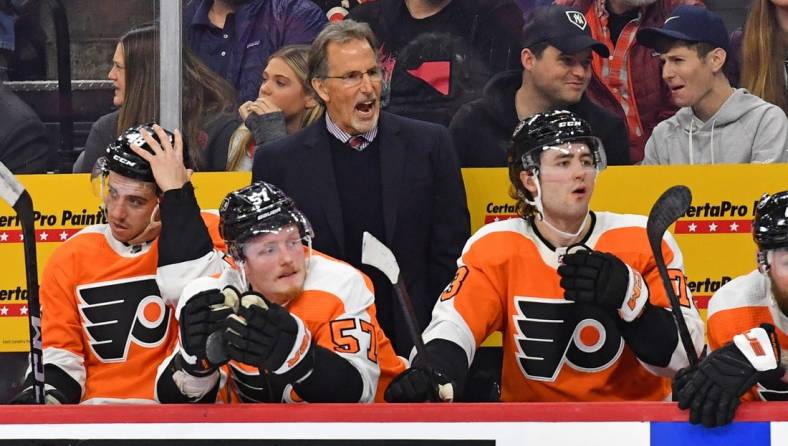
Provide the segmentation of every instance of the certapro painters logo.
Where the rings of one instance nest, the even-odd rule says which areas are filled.
[[[718,203],[708,202],[691,206],[675,224],[673,234],[750,234],[752,226],[752,217],[754,213],[755,205],[751,208],[745,204],[736,204],[730,201],[722,201]]]
[[[36,243],[62,242],[68,239],[85,226],[107,223],[106,218],[99,208],[89,211],[85,208],[77,209],[64,209],[59,212],[50,213],[35,211],[34,217]],[[23,241],[24,237],[20,229],[20,223],[17,215],[0,215],[0,244],[7,243],[18,243]]]
[[[484,220],[484,224],[492,223],[497,221],[506,220],[519,217],[516,212],[516,205],[512,203],[503,203],[497,204],[490,201],[485,208],[486,212]]]

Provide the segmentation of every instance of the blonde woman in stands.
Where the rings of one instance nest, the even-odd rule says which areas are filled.
[[[745,88],[766,101],[778,106],[788,113],[788,0],[754,0],[743,33],[741,49],[741,87]],[[738,36],[732,36],[735,41]]]
[[[316,98],[307,81],[307,59],[309,45],[292,45],[281,48],[271,56],[262,74],[262,82],[257,100],[245,102],[238,110],[244,123],[233,135],[228,162],[228,170],[250,170],[255,148],[293,133],[319,119],[323,115],[324,107]]]

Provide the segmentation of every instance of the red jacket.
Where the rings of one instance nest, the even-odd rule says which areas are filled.
[[[669,91],[662,79],[659,59],[653,56],[653,49],[635,43],[629,54],[629,67],[638,67],[640,73],[629,77],[643,128],[642,136],[634,137],[630,128],[630,159],[634,164],[643,160],[645,144],[657,124],[673,115],[677,109],[671,102]],[[675,7],[685,4],[703,6],[702,0],[659,0],[644,8],[642,13],[640,27],[660,27]],[[595,72],[587,91],[590,98],[605,108],[619,115],[626,121],[626,117],[623,109],[615,97],[599,77],[599,73]],[[594,7],[596,0],[556,0],[555,3],[576,8],[588,16],[595,13]],[[588,20],[593,36],[599,40],[604,41],[601,37],[602,31],[593,27],[597,20]],[[600,57],[595,52],[593,58]]]

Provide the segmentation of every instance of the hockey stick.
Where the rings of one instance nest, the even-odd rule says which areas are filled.
[[[682,312],[679,300],[674,291],[663,256],[661,247],[663,236],[668,229],[679,217],[685,213],[691,204],[692,196],[688,187],[681,185],[677,185],[666,190],[656,201],[650,211],[647,222],[647,237],[665,290],[670,302],[673,315],[676,321],[681,342],[686,352],[691,366],[695,367],[698,363],[698,357]]]
[[[391,250],[371,234],[365,231],[362,240],[362,255],[361,262],[376,268],[385,274],[393,286],[400,305],[403,311],[409,335],[416,349],[417,355],[421,357],[425,364],[432,365],[417,324],[417,316],[401,275],[399,266],[395,257]]]
[[[31,369],[33,373],[33,385],[36,404],[45,404],[44,385],[45,381],[44,376],[42,348],[40,310],[38,288],[36,249],[36,240],[34,226],[34,216],[33,205],[31,197],[24,187],[8,169],[4,164],[0,162],[0,197],[14,209],[18,217],[22,229],[26,276],[28,295],[28,314],[30,346]]]

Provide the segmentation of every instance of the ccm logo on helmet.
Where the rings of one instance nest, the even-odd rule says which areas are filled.
[[[118,162],[127,166],[132,167],[136,165],[137,163],[131,161],[117,155],[112,155],[112,159]]]
[[[125,362],[131,342],[143,347],[150,348],[158,346],[166,339],[170,320],[170,307],[165,304],[155,281],[155,276],[144,276],[135,278],[78,286],[77,293],[80,301],[78,305],[91,350],[101,362]]]

